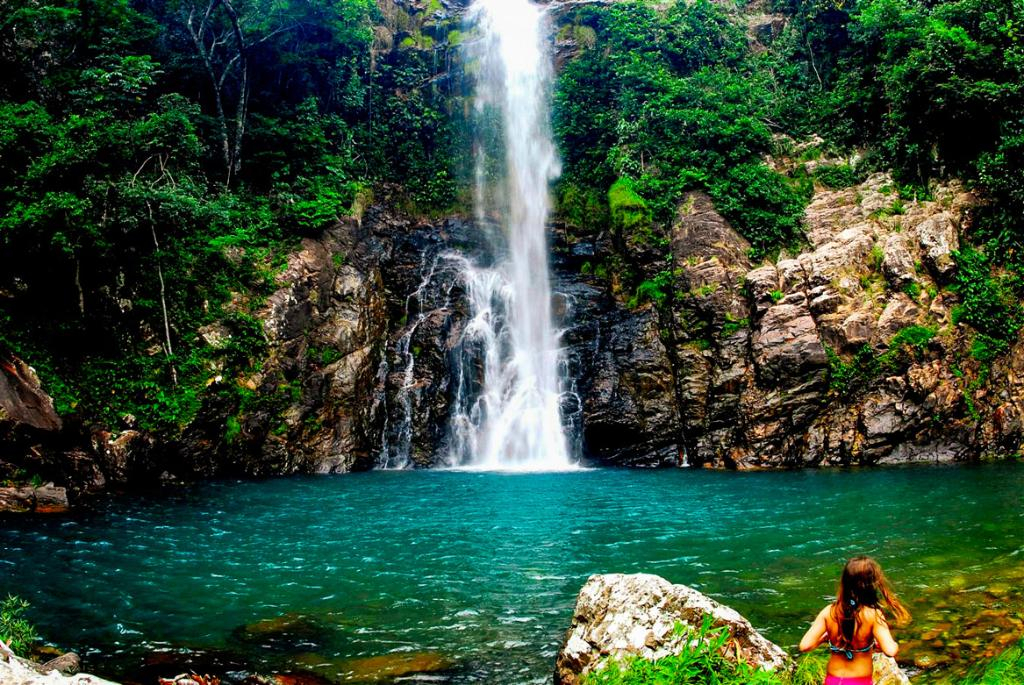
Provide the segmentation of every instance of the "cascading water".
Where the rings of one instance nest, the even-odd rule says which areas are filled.
[[[567,469],[573,465],[560,415],[565,382],[559,336],[553,325],[546,225],[550,209],[549,184],[559,174],[559,163],[549,128],[547,97],[552,75],[544,10],[527,0],[474,0],[468,16],[479,38],[468,43],[469,57],[476,65],[476,223],[481,227],[498,225],[491,233],[495,258],[494,266],[484,266],[465,261],[462,276],[470,306],[470,317],[455,361],[456,391],[451,422],[451,464],[464,466],[519,470]]]

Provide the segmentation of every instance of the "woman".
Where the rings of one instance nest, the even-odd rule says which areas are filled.
[[[844,568],[835,601],[821,610],[800,643],[800,651],[807,652],[826,642],[831,652],[824,685],[872,685],[872,651],[876,649],[893,658],[897,654],[898,646],[891,634],[883,610],[883,605],[891,611],[898,626],[909,620],[909,613],[892,592],[879,564],[867,556],[859,556],[849,560]]]

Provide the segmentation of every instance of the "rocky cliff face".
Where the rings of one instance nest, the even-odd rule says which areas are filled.
[[[640,402],[649,416],[658,416],[659,445],[643,444],[624,459],[616,452],[606,453],[612,461],[659,463],[674,449],[694,464],[732,468],[954,460],[1020,449],[1019,355],[1012,352],[995,364],[985,383],[975,381],[982,372],[967,352],[970,334],[950,316],[958,297],[946,288],[956,267],[953,257],[973,199],[957,185],[940,189],[933,201],[901,203],[888,176],[876,175],[860,186],[840,191],[818,190],[805,216],[808,245],[800,254],[783,254],[773,263],[751,264],[747,257],[749,246],[715,210],[707,196],[692,193],[681,205],[676,222],[662,236],[671,253],[670,290],[663,305],[651,303],[631,311],[618,307],[616,315],[638,321],[653,318],[656,333],[632,331],[629,351],[647,350],[646,363],[628,365],[646,370]],[[611,250],[649,280],[663,265],[627,243]],[[592,453],[602,455],[601,410],[594,410],[583,424]],[[651,426],[622,407],[612,413],[629,424],[616,433]],[[608,388],[635,377],[605,368],[598,386]],[[600,394],[588,395],[584,406],[596,407]]]
[[[747,244],[700,193],[683,201],[675,221],[658,239],[656,247],[607,232],[582,237],[556,226],[554,258],[556,301],[572,383],[563,410],[582,454],[597,463],[636,466],[699,465],[738,468],[956,460],[1019,451],[1024,431],[1024,360],[1019,345],[994,363],[986,377],[968,353],[971,333],[951,319],[957,296],[947,288],[956,266],[953,257],[973,199],[956,185],[941,189],[932,201],[899,204],[889,178],[879,174],[857,188],[818,191],[806,212],[807,247],[769,263],[751,264]],[[375,206],[360,220],[348,219],[291,255],[277,290],[259,311],[268,351],[250,376],[226,378],[213,369],[203,408],[177,441],[161,442],[134,429],[63,427],[28,364],[7,356],[0,383],[6,471],[22,467],[71,488],[71,495],[224,474],[259,475],[301,472],[341,472],[379,467],[431,467],[443,462],[467,308],[459,274],[466,257],[481,259],[483,231],[461,218],[421,222]],[[634,280],[659,279],[665,295],[658,303],[634,296],[621,274],[632,271]],[[229,344],[231,328],[215,324],[200,332],[211,346]],[[252,400],[240,404],[231,384]]]

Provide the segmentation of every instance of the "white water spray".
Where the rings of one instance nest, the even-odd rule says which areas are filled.
[[[559,173],[559,162],[551,136],[547,99],[552,75],[544,11],[528,0],[474,0],[468,15],[479,37],[468,46],[477,65],[476,106],[476,210],[479,227],[497,223],[500,230],[493,230],[495,266],[481,266],[466,262],[462,273],[472,316],[464,332],[461,357],[456,364],[456,398],[451,424],[452,465],[511,470],[555,470],[573,467],[560,414],[564,382],[559,372],[564,367],[558,334],[553,325],[546,225],[550,209],[549,184]]]

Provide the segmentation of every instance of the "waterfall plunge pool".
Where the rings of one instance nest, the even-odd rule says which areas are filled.
[[[859,552],[876,555],[914,614],[914,624],[897,632],[909,664],[963,666],[1019,634],[1024,607],[1024,464],[1005,464],[751,473],[607,470],[530,474],[412,471],[208,483],[169,494],[113,499],[66,517],[11,517],[0,520],[0,592],[16,593],[32,602],[30,618],[48,640],[83,654],[84,668],[104,676],[149,683],[183,663],[226,670],[229,680],[247,672],[274,673],[311,671],[351,683],[356,674],[438,669],[430,683],[547,683],[578,591],[590,573],[648,571],[697,588],[742,612],[771,639],[791,649],[810,619],[832,592],[844,559]],[[271,629],[282,616],[284,635]]]

